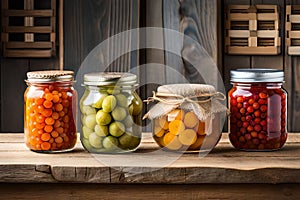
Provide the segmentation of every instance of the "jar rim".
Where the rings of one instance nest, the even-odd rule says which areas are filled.
[[[26,82],[34,82],[38,83],[53,82],[61,82],[74,81],[74,73],[73,71],[63,70],[45,70],[43,71],[33,71],[27,72],[27,78]]]
[[[284,82],[284,74],[283,70],[276,69],[256,68],[244,68],[246,69],[241,69],[231,70],[230,72],[231,78],[231,82],[251,83],[260,83],[267,82],[265,83],[276,82]]]
[[[134,86],[137,84],[137,77],[136,75],[131,73],[113,72],[92,72],[94,73],[89,73],[84,75],[84,85],[93,86],[107,86],[111,85]]]

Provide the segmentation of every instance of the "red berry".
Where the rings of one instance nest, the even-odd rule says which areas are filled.
[[[247,109],[248,114],[249,113],[252,113],[254,110],[252,106],[249,106]]]
[[[252,98],[248,100],[248,103],[251,105],[255,102],[253,98]]]
[[[255,118],[256,117],[260,117],[261,113],[259,110],[256,110],[254,113]]]
[[[267,110],[267,106],[266,105],[262,105],[260,108],[260,109],[262,112],[266,112]]]
[[[261,126],[257,124],[257,125],[254,126],[254,130],[258,132],[261,131]]]
[[[259,92],[259,96],[262,100],[263,99],[267,98],[267,94],[263,92],[261,92],[260,94]]]
[[[255,102],[254,104],[253,102],[253,107],[254,109],[258,109],[259,107],[259,103]]]
[[[237,97],[237,101],[238,103],[242,103],[243,101],[243,97],[239,96],[241,97]]]

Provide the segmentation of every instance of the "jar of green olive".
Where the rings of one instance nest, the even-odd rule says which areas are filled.
[[[238,69],[231,71],[231,81],[233,85],[232,89],[229,92],[230,118],[229,122],[230,128],[229,138],[233,146],[238,149],[254,151],[268,151],[280,149],[285,143],[287,139],[287,92],[283,89],[282,85],[284,81],[284,73],[282,70],[270,69]]]
[[[141,120],[142,102],[135,90],[137,83],[137,76],[129,73],[106,72],[101,72],[97,73],[84,74],[84,85],[86,88],[84,93],[80,101],[81,119],[82,124],[81,137],[81,142],[86,150],[92,153],[118,153],[134,151],[139,146],[141,138]]]

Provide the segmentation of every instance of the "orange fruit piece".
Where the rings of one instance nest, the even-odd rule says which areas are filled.
[[[174,135],[169,132],[169,133],[166,134],[163,139],[163,142],[165,146],[166,147],[171,150],[177,150],[181,148],[182,146],[182,145],[179,141],[177,136]]]
[[[184,123],[186,127],[191,128],[195,127],[198,123],[199,121],[197,117],[194,113],[195,112],[189,112],[185,114],[184,119]]]
[[[189,146],[195,143],[197,139],[197,133],[192,129],[188,129],[184,130],[184,131],[180,133],[178,138],[181,144]]]
[[[164,129],[163,129],[159,126],[155,126],[154,129],[154,135],[157,137],[162,137],[164,134]]]
[[[198,125],[198,126],[195,127],[195,131],[196,131],[198,135],[205,135],[206,134],[205,131],[205,122],[200,121]]]
[[[185,126],[183,122],[180,120],[174,120],[170,122],[169,126],[169,130],[171,134],[176,135],[180,134],[181,132],[185,130]]]
[[[183,110],[179,109],[176,109],[172,111],[168,114],[168,120],[171,121],[176,120],[174,119],[179,120],[183,120],[185,113]]]
[[[167,130],[169,127],[169,122],[168,122],[166,117],[164,116],[162,117],[161,117],[157,119],[159,126],[165,130]]]
[[[200,137],[199,135],[195,143],[191,145],[190,145],[189,149],[194,150],[200,150],[201,147],[205,138],[205,135],[201,135]]]

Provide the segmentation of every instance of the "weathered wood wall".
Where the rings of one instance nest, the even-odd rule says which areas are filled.
[[[286,76],[285,88],[289,91],[289,131],[300,131],[300,124],[296,122],[300,112],[299,58],[288,56],[285,49],[285,5],[290,4],[300,4],[300,0],[184,0],[180,1],[168,0],[80,0],[64,0],[64,68],[78,71],[81,64],[90,51],[101,42],[113,35],[129,29],[144,26],[164,27],[184,33],[194,39],[204,47],[218,67],[223,79],[226,91],[230,88],[230,70],[238,68],[251,68],[260,67],[284,69]],[[223,46],[224,37],[223,30],[224,9],[230,4],[276,4],[280,6],[281,16],[281,54],[274,56],[234,56],[225,54]],[[1,79],[0,88],[0,100],[1,104],[0,115],[0,132],[21,132],[23,128],[23,93],[26,87],[24,81],[27,71],[33,70],[58,68],[58,58],[46,59],[10,59],[1,57],[0,72]],[[140,92],[143,99],[151,95],[153,90],[157,89],[158,83],[170,83],[179,82],[183,79],[174,74],[174,69],[181,73],[191,82],[202,82],[203,78],[192,65],[173,53],[155,49],[149,49],[138,52],[133,52],[122,56],[109,66],[108,70],[127,71],[131,68],[146,63],[165,64],[171,67],[164,70],[157,70],[156,66],[149,64],[145,67],[141,67],[138,71],[141,83],[150,83],[153,79],[153,84],[141,85]],[[167,38],[166,31],[158,32],[159,37],[154,38],[150,33],[146,33],[147,42],[156,41],[163,43],[165,47],[172,46],[178,49],[176,53],[189,57],[193,52],[183,38]],[[107,47],[107,55],[113,56],[120,47],[130,47],[131,43],[121,41],[116,51]],[[211,79],[214,83],[217,79],[217,68]],[[223,84],[218,82],[218,87]]]
[[[1,75],[0,84],[0,132],[23,132],[23,94],[26,88],[26,85],[24,81],[26,78],[26,73],[31,70],[58,69],[58,57],[49,58],[45,59],[35,59],[13,58],[3,58],[2,53],[2,43],[1,43],[0,66],[0,77]],[[46,7],[49,2],[43,1],[39,1],[40,7]],[[10,0],[12,5],[20,4],[20,1],[16,0]],[[57,51],[57,56],[59,53]]]

